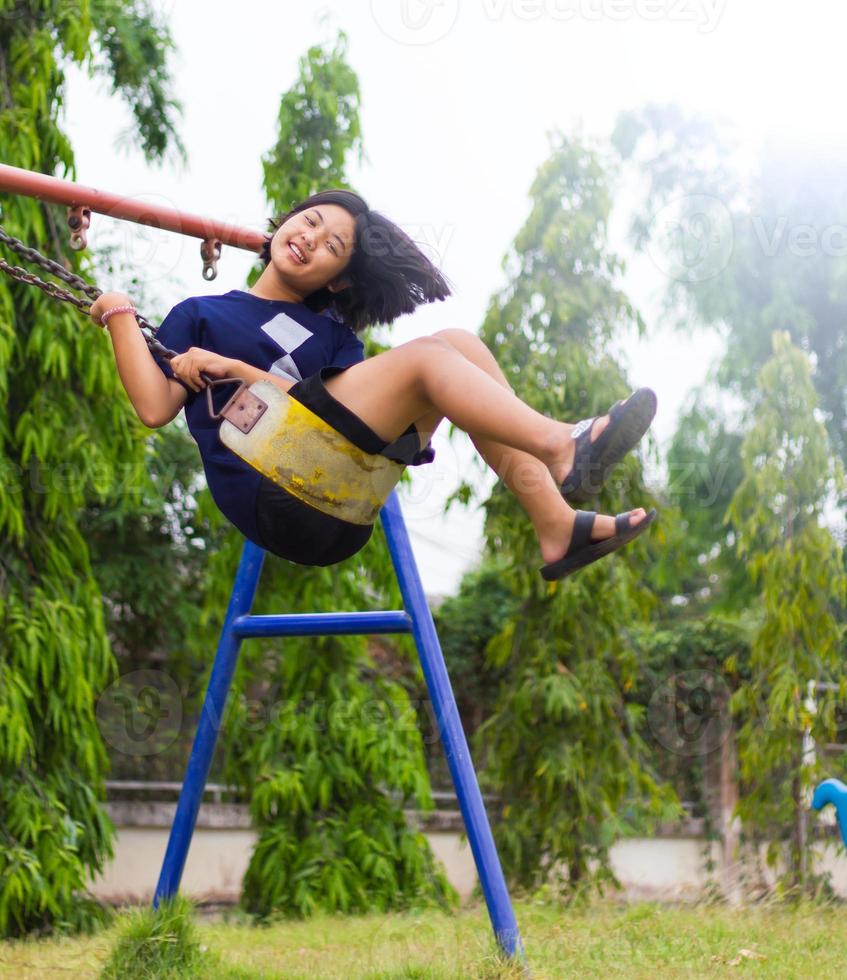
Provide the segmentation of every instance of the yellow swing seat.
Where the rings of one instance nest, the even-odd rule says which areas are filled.
[[[365,453],[309,409],[270,381],[258,381],[236,393],[221,413],[220,438],[224,444],[246,462],[295,497],[322,512],[353,524],[369,525],[374,523],[387,497],[399,480],[405,466],[386,457]]]

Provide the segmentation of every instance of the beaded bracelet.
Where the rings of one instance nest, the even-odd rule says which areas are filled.
[[[102,326],[106,328],[110,317],[119,313],[132,313],[134,316],[137,312],[136,308],[130,305],[121,305],[108,310],[101,314],[100,319]]]

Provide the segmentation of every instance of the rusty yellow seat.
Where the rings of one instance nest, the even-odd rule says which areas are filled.
[[[368,525],[374,523],[384,502],[402,474],[404,466],[379,455],[368,454],[356,446],[311,411],[272,382],[258,381],[236,394],[221,414],[220,438],[226,446],[253,467],[294,496],[320,511],[353,524]],[[257,401],[267,407],[257,412]]]

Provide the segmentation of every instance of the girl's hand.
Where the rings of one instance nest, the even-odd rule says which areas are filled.
[[[187,351],[172,358],[169,362],[175,376],[187,384],[195,391],[200,391],[207,386],[200,376],[201,371],[213,378],[224,378],[229,376],[229,371],[237,362],[233,359],[224,357],[213,352],[200,348],[192,347]]]
[[[90,305],[90,316],[95,324],[102,326],[100,318],[101,314],[116,307],[123,306],[132,306],[134,305],[130,299],[126,294],[118,292],[104,292]]]

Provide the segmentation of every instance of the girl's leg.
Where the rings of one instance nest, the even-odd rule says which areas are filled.
[[[525,452],[542,460],[556,477],[566,471],[572,450],[569,425],[549,418],[535,411],[441,337],[433,336],[414,340],[356,365],[327,381],[327,387],[337,399],[352,410],[383,439],[393,441],[411,424],[437,410],[465,431]]]
[[[523,451],[469,432],[469,436],[482,457],[498,475],[523,506],[535,529],[544,562],[553,562],[564,554],[562,531],[563,522],[568,520],[569,505],[563,499],[559,489],[564,478],[571,468],[574,456],[574,441],[569,437],[566,441],[564,462],[555,476],[540,459]],[[470,332],[458,329],[446,329],[433,335],[447,342],[504,388],[513,391],[491,352],[480,338]],[[609,422],[608,415],[597,419],[592,429],[592,440],[598,437]],[[417,426],[423,430],[423,419]],[[567,424],[568,431],[574,427]]]
[[[327,381],[328,390],[386,441],[393,441],[413,423],[427,421],[432,430],[436,419],[444,415],[469,434],[523,505],[537,530],[543,559],[547,562],[558,560],[565,553],[570,541],[575,513],[559,494],[557,481],[569,471],[573,450],[569,425],[545,417],[520,401],[507,387],[500,371],[497,379],[460,352],[447,338],[436,336],[414,340],[354,366]],[[614,518],[599,516],[594,526],[595,539],[614,535]],[[637,522],[644,513],[640,510],[632,512],[631,523]]]
[[[534,527],[539,543],[541,555],[545,563],[556,561],[564,555],[570,539],[570,530],[573,512],[562,496],[547,466],[535,457],[492,440],[481,438],[469,433],[471,440],[485,461],[497,474],[522,505]],[[423,438],[429,438],[442,419],[436,410],[415,423]]]
[[[465,330],[455,328],[438,331],[433,335],[444,340],[509,391],[513,391],[492,353],[478,336]],[[504,445],[493,443],[483,439],[485,450],[479,449],[483,456],[488,452],[506,455],[506,468],[528,468],[537,469],[540,461],[519,451],[514,452]],[[572,467],[575,453],[575,442],[571,437],[565,443],[565,458],[558,472],[551,474],[555,479],[557,491]],[[602,434],[610,420],[609,415],[596,418],[591,430],[592,443]],[[564,423],[569,431],[573,429],[573,425]],[[473,435],[474,444],[480,449]]]

